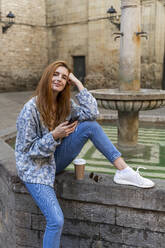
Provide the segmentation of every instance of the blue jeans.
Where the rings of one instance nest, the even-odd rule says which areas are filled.
[[[57,199],[56,196],[55,192],[53,188],[47,185],[29,183],[24,182],[29,192],[30,193],[46,219],[46,227],[43,239],[43,248],[59,248],[60,246],[60,239],[63,226],[64,220],[63,214]]]
[[[63,171],[73,160],[80,152],[83,147],[89,138],[98,150],[112,163],[119,157],[122,155],[115,147],[104,132],[99,124],[95,121],[84,121],[79,124],[74,132],[67,137],[62,140],[61,144],[57,147],[54,155],[56,163],[56,173]],[[43,240],[43,248],[60,248],[60,238],[62,230],[64,219],[63,214],[55,194],[54,189],[47,185],[25,183],[28,190],[36,202],[46,219],[47,224]]]
[[[56,174],[57,174],[65,169],[74,159],[80,152],[87,141],[90,139],[96,148],[112,163],[119,157],[121,156],[121,154],[111,142],[107,135],[104,132],[101,126],[95,121],[85,121],[80,123],[79,123],[75,131],[67,137],[63,139],[62,143],[58,146],[57,147],[55,152],[56,170]]]

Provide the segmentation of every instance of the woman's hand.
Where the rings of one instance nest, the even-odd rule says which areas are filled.
[[[79,91],[82,91],[80,90],[84,89],[84,87],[82,83],[75,77],[73,73],[70,73],[69,76],[69,83],[76,85]]]
[[[74,121],[73,123],[69,124],[68,125],[68,121],[66,121],[64,122],[59,125],[52,131],[52,136],[53,134],[54,139],[59,139],[59,138],[61,139],[68,136],[69,134],[73,133],[78,123],[78,121]]]

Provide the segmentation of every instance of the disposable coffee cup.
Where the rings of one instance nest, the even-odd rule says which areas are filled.
[[[84,178],[84,174],[85,168],[86,160],[82,159],[76,159],[72,162],[74,163],[75,173],[75,178],[78,180],[82,180]]]

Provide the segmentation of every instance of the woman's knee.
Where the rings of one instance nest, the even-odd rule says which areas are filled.
[[[86,120],[88,121],[84,121],[79,124],[86,128],[93,129],[91,130],[95,129],[94,130],[102,127],[97,123],[99,122],[96,121],[90,121]]]
[[[64,222],[64,217],[62,212],[62,210],[60,214],[55,211],[55,213],[51,214],[52,215],[48,218],[50,219],[47,219],[47,226],[52,229],[55,230],[61,230],[63,228]]]

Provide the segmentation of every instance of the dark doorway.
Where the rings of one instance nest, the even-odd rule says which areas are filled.
[[[85,62],[85,56],[73,56],[73,63],[74,73],[77,78],[83,83],[84,83],[85,75],[86,77]]]
[[[164,55],[164,59],[163,68],[163,72],[162,85],[162,89],[165,90],[165,53]]]

